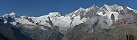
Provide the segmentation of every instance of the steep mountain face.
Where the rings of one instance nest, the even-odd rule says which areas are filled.
[[[38,17],[20,16],[15,15],[15,13],[13,12],[9,14],[6,14],[2,16],[0,16],[0,34],[6,38],[10,40],[126,40],[126,34],[130,34],[134,36],[134,40],[135,39],[137,38],[137,20],[137,11],[131,8],[127,7],[123,7],[115,4],[113,5],[105,5],[107,4],[103,5],[105,6],[99,7],[95,5],[90,6],[92,7],[86,8],[80,8],[77,10],[71,13],[64,15],[66,16],[61,16],[59,12],[51,12],[47,15],[40,16]]]

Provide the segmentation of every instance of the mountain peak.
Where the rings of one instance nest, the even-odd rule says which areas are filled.
[[[61,16],[59,12],[50,12],[48,15],[48,16],[53,17],[57,17]]]
[[[12,13],[3,15],[3,17],[8,18],[8,17],[15,18],[16,17],[15,12],[10,12]]]
[[[8,15],[15,15],[15,12],[12,12]]]
[[[120,11],[118,10],[123,10],[123,7],[116,4],[112,5],[103,4],[105,5],[103,6],[107,11],[111,11],[115,10]]]
[[[80,8],[76,10],[76,12],[79,11],[86,9],[81,7]]]

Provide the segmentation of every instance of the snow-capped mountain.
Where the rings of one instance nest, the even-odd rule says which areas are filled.
[[[62,38],[61,36],[61,39],[66,40],[83,40],[85,39],[81,39],[78,37],[77,39],[77,36],[80,35],[86,35],[84,34],[79,34],[79,31],[80,33],[82,32],[91,33],[98,32],[98,30],[103,29],[113,29],[117,28],[119,22],[121,22],[120,26],[121,25],[123,25],[122,22],[125,24],[125,21],[131,23],[136,23],[137,21],[136,22],[137,18],[136,20],[137,15],[137,11],[129,7],[123,7],[115,4],[113,5],[108,5],[104,4],[104,6],[100,7],[99,7],[95,5],[90,6],[92,7],[86,8],[80,8],[77,10],[73,12],[67,14],[63,16],[62,14],[61,16],[59,12],[51,12],[47,15],[40,16],[38,17],[22,16],[18,16],[13,12],[9,14],[6,14],[2,16],[0,16],[0,22],[1,20],[0,25],[1,25],[0,27],[0,31],[1,29],[0,33],[6,36],[9,35],[11,36],[6,38],[8,38],[14,40],[57,40],[57,39],[59,40],[60,39],[55,37],[55,39],[51,37],[52,33],[52,32],[56,31],[58,33],[53,35],[57,35],[59,33],[65,36]],[[72,39],[70,38],[75,36],[76,34],[76,38]],[[75,34],[74,33],[73,32],[77,32],[76,29],[77,31],[78,29],[78,33]],[[8,31],[9,32],[4,32],[4,31]],[[81,29],[83,31],[80,31]],[[71,34],[70,31],[71,32],[73,33]],[[6,33],[11,33],[9,34]],[[72,35],[74,36],[71,35],[73,34],[75,35]],[[23,37],[20,36],[22,35]],[[105,39],[108,40],[110,39]],[[81,37],[83,38],[83,36]],[[17,34],[19,35],[16,35]]]

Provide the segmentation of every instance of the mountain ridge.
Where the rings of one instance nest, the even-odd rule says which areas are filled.
[[[131,8],[127,7],[123,7],[115,4],[113,5],[108,5],[104,4],[104,6],[100,7],[95,6],[97,5],[92,5],[91,7],[87,8],[79,8],[79,9],[75,11],[70,13],[63,16],[58,12],[51,12],[47,15],[39,16],[40,17],[26,16],[18,16],[13,12],[9,14],[6,14],[2,16],[0,16],[0,22],[1,26],[0,27],[3,29],[0,29],[6,31],[11,32],[12,37],[7,37],[10,39],[14,39],[18,40],[26,38],[30,39],[39,40],[58,40],[56,39],[62,40],[60,39],[69,40],[82,40],[82,38],[86,38],[84,37],[83,36],[86,36],[86,34],[90,34],[91,36],[91,33],[102,32],[107,32],[103,30],[109,30],[119,32],[116,28],[119,28],[120,30],[119,25],[120,27],[124,25],[125,25],[125,23],[131,24],[137,26],[135,25],[136,23],[137,11]],[[1,33],[4,31],[0,31],[1,34],[6,35],[8,34],[3,34],[7,32]],[[24,36],[23,38],[20,36],[18,35],[22,35]],[[15,39],[17,38],[15,36],[19,37],[19,39]],[[82,36],[82,37],[81,39],[80,37],[78,36]],[[16,33],[19,33],[17,36]],[[12,29],[15,28],[16,30]],[[124,30],[122,27],[121,30],[123,29]],[[112,30],[115,29],[117,30]],[[75,39],[70,39],[73,38]],[[133,25],[132,27],[134,27]],[[103,33],[102,35],[104,35]],[[76,35],[76,39],[75,37]],[[8,28],[5,28],[6,27]],[[24,33],[21,33],[22,32]],[[82,32],[84,33],[81,33]]]

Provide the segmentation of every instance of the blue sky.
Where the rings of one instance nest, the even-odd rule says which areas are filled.
[[[11,13],[13,11],[18,15],[34,16],[46,15],[47,14],[50,12],[54,12],[55,11],[56,12],[57,11],[61,13],[63,15],[67,13],[69,13],[76,10],[81,7],[86,8],[92,6],[94,4],[96,4],[98,6],[103,6],[105,4],[115,4],[123,6],[128,6],[132,8],[137,10],[137,0],[0,0],[0,15],[7,14],[7,13]]]

